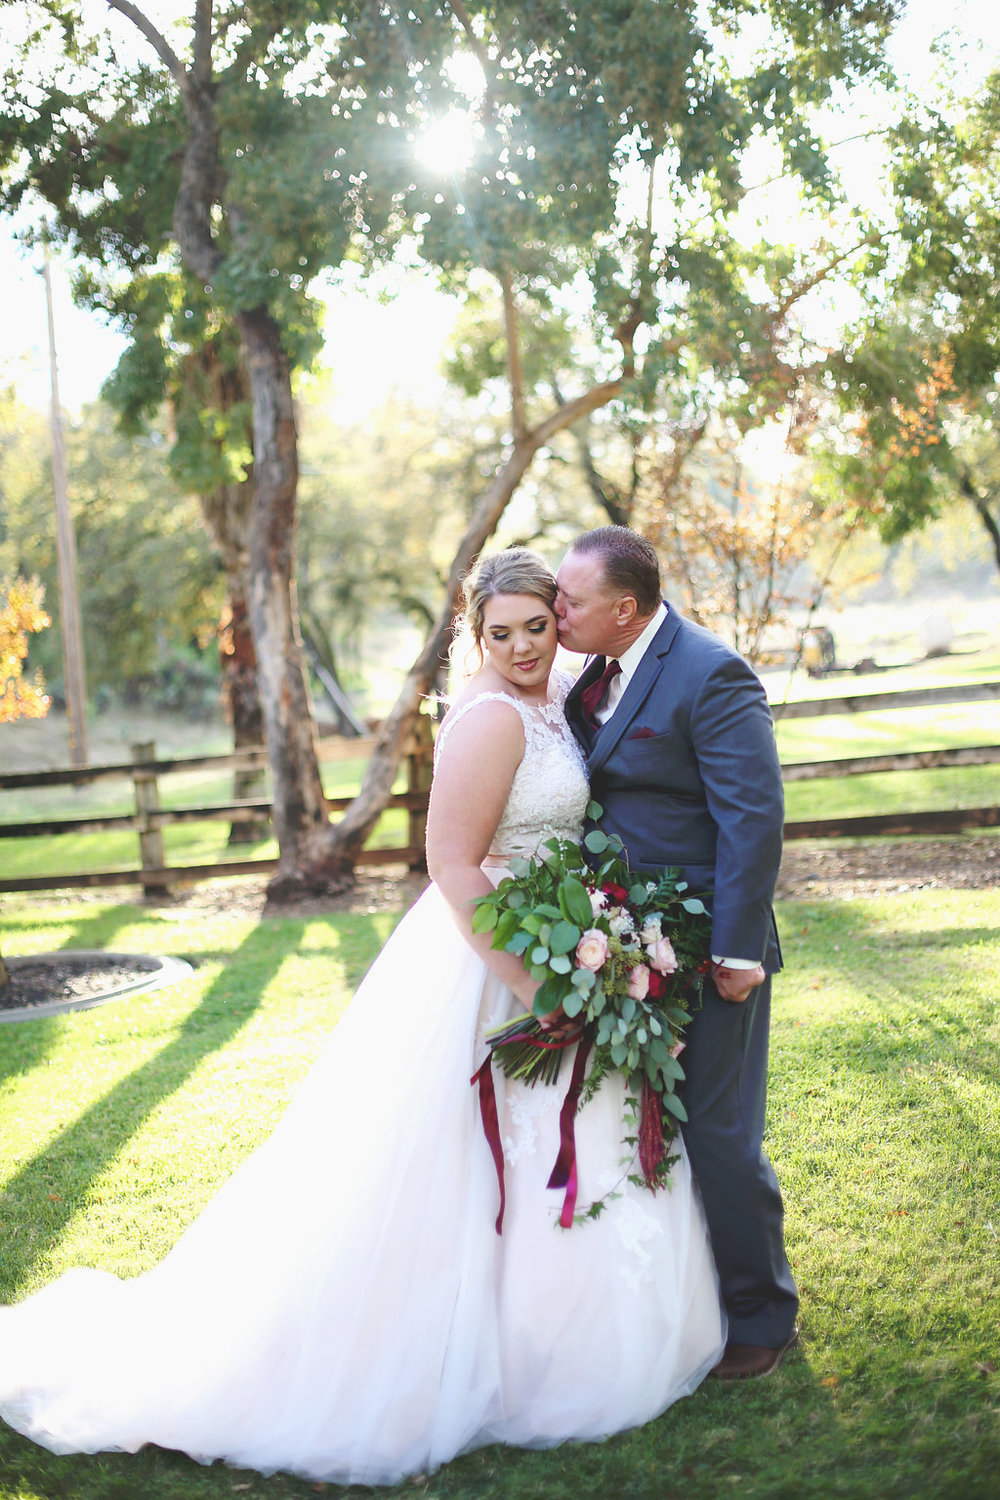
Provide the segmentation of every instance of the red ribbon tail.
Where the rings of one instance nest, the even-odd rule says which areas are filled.
[[[639,1136],[638,1144],[640,1165],[647,1186],[655,1191],[656,1177],[661,1165],[665,1152],[660,1098],[648,1079],[644,1079],[641,1097]]]
[[[585,1034],[580,1039],[569,1087],[560,1112],[560,1148],[547,1185],[550,1188],[566,1188],[560,1219],[561,1226],[569,1229],[572,1225],[578,1189],[578,1179],[575,1140],[575,1118],[584,1081],[592,1039]]]
[[[498,1235],[502,1233],[505,1204],[504,1162],[491,1063],[493,1059],[489,1055],[470,1081],[474,1085],[478,1083],[480,1110],[484,1131],[493,1159],[498,1179],[500,1205],[495,1227]]]

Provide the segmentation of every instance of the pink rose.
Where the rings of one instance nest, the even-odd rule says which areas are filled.
[[[606,935],[598,929],[589,929],[584,931],[577,945],[575,952],[576,963],[578,967],[596,972],[602,967],[608,955],[608,945]]]
[[[630,970],[628,989],[628,996],[638,1001],[646,999],[649,989],[649,971],[645,965],[638,965]]]
[[[647,945],[646,950],[651,966],[662,974],[671,974],[677,971],[678,965],[677,959],[672,945],[666,937],[658,937],[655,942]]]

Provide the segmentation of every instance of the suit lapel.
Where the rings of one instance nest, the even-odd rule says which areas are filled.
[[[674,609],[670,608],[667,616],[641,660],[614,712],[597,734],[587,761],[591,774],[602,766],[636,718],[641,707],[663,669],[664,663],[681,623],[681,618]]]

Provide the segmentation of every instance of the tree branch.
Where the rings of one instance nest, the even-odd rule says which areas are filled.
[[[505,265],[499,273],[503,303],[507,374],[510,391],[512,426],[515,444],[526,434],[527,427],[523,382],[523,374],[518,333],[517,314],[510,271]]]
[[[991,540],[998,568],[1000,568],[1000,528],[990,512],[988,501],[979,491],[973,481],[970,471],[963,467],[959,475],[959,488],[964,497],[968,499],[976,511]]]
[[[449,7],[465,33],[468,43],[480,64],[488,80],[492,66],[489,54],[483,42],[475,33],[470,15],[462,0],[449,0]]]
[[[845,261],[865,247],[877,243],[877,236],[870,232],[853,246],[835,255],[805,280],[793,287],[776,307],[772,319],[772,324],[782,322],[795,303],[834,272]]]
[[[161,33],[131,0],[107,0],[108,8],[117,11],[131,21],[149,42],[177,83],[182,92],[186,94],[190,84],[190,79],[185,66]],[[198,0],[199,6],[205,0]]]

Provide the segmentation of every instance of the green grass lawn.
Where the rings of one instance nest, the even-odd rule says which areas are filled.
[[[526,1453],[490,1448],[384,1494],[438,1500],[713,1500],[732,1493],[766,1499],[985,1500],[996,1495],[1000,1450],[1000,1337],[997,1324],[1000,1247],[1000,1025],[996,1003],[1000,950],[1000,892],[934,890],[875,900],[788,903],[780,914],[788,967],[776,990],[768,1143],[785,1190],[789,1250],[802,1289],[802,1345],[773,1379],[739,1388],[707,1385],[648,1427],[595,1445]],[[8,1301],[81,1261],[128,1275],[154,1264],[233,1167],[271,1128],[393,922],[387,914],[254,922],[161,907],[15,898],[6,901],[3,944],[9,954],[73,946],[184,954],[196,964],[194,975],[171,988],[58,1018],[0,1026],[0,1297]],[[306,1500],[318,1487],[301,1480],[196,1465],[173,1453],[55,1458],[5,1430],[0,1435],[0,1497],[5,1500],[216,1500],[239,1493],[253,1500]]]

